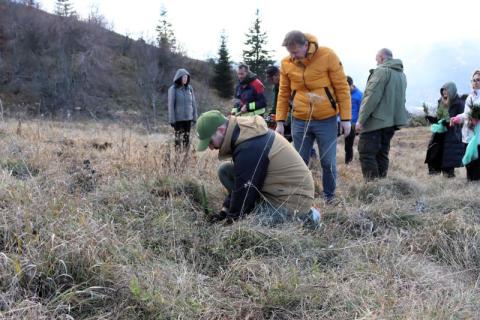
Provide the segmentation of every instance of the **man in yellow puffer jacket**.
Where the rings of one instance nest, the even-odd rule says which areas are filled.
[[[312,147],[315,140],[317,141],[323,174],[322,177],[324,198],[329,202],[335,197],[336,179],[336,159],[337,115],[340,116],[342,130],[345,136],[349,135],[351,128],[351,101],[349,85],[341,63],[334,51],[329,48],[319,46],[316,38],[309,34],[298,31],[292,31],[286,34],[283,44],[291,55],[282,60],[279,92],[276,109],[277,132],[283,134],[283,123],[286,119],[289,108],[289,101],[293,101],[292,134],[295,147],[307,165]]]

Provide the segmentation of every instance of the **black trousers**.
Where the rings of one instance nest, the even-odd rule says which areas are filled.
[[[476,181],[480,180],[480,156],[479,158],[473,161],[466,165],[467,176],[467,180],[472,181]],[[479,153],[480,155],[480,145],[478,148]]]
[[[443,167],[443,159],[445,139],[446,133],[433,133],[429,142],[425,161],[428,165],[428,171],[430,175],[434,175],[442,173],[446,176],[450,178],[455,177],[454,167]]]
[[[177,151],[188,150],[189,145],[189,141],[191,126],[191,122],[193,121],[179,121],[174,123],[175,139],[175,148]]]
[[[377,178],[382,178],[386,177],[388,171],[389,161],[388,157],[390,148],[390,142],[395,132],[395,127],[390,127],[368,132],[362,132],[360,135],[358,147],[362,172],[364,179],[368,181]]]
[[[344,145],[345,143],[345,164],[346,164],[350,163],[353,159],[353,147],[356,134],[355,131],[355,126],[353,123],[351,129],[349,136],[345,137]]]

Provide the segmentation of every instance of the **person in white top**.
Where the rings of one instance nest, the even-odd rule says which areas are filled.
[[[462,142],[466,144],[470,142],[474,135],[474,126],[469,119],[469,115],[472,106],[476,105],[480,105],[480,70],[477,70],[473,73],[471,81],[473,90],[468,96],[465,103],[464,113],[460,114],[455,117],[451,118],[450,123],[453,124],[459,124],[463,123],[462,134]],[[477,158],[466,165],[467,173],[467,179],[470,181],[476,180],[480,180],[480,158]],[[480,155],[480,139],[477,139],[478,145]]]

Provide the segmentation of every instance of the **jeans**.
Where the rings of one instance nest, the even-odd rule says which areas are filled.
[[[353,146],[356,134],[355,131],[355,124],[352,124],[351,130],[349,135],[346,137],[345,138],[345,164],[346,164],[350,163],[353,159]]]
[[[377,178],[385,178],[388,172],[389,160],[388,156],[390,148],[390,142],[395,132],[395,126],[363,133],[360,134],[358,149],[363,177],[367,181]]]
[[[322,175],[323,193],[326,200],[331,200],[335,197],[336,181],[336,154],[337,132],[337,124],[336,115],[330,118],[322,120],[311,120],[310,122],[293,118],[292,127],[292,135],[295,147],[306,164],[308,165],[310,154],[314,141],[318,142],[319,156],[322,169]]]

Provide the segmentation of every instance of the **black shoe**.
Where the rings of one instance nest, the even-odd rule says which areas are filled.
[[[443,170],[442,170],[444,178],[445,177],[450,178],[454,178],[455,176],[454,170],[452,167],[451,169]]]

